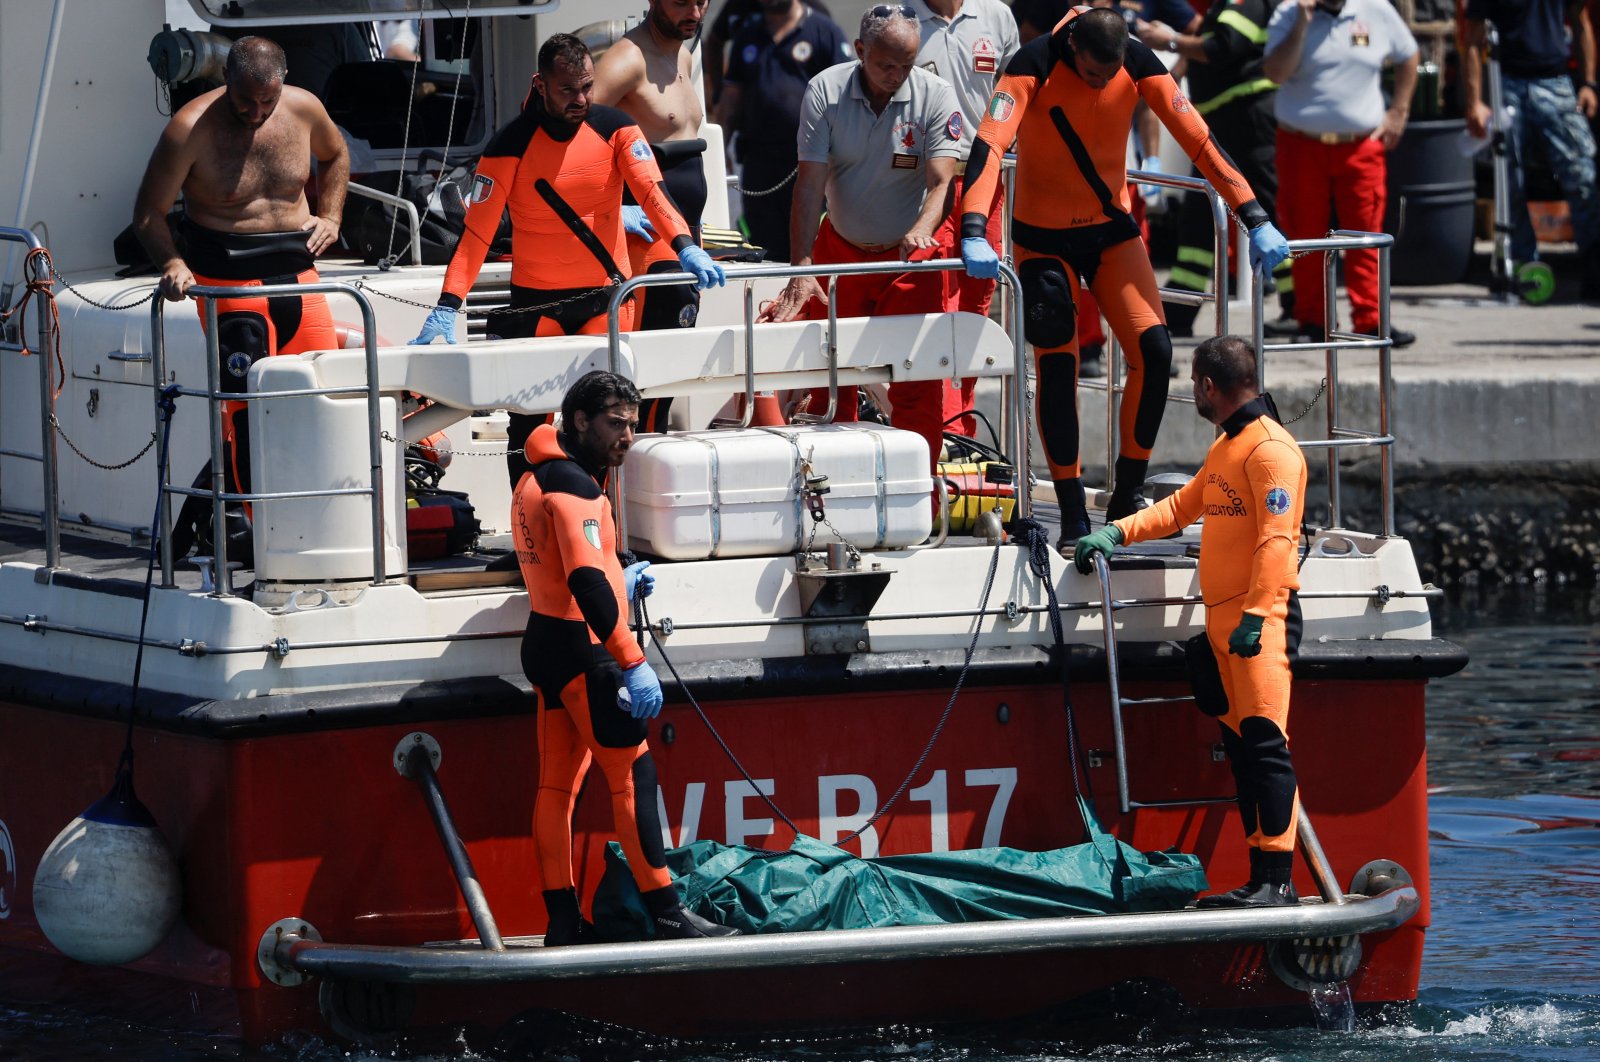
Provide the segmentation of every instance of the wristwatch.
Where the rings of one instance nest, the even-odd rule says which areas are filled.
[[[1178,52],[1178,41],[1176,35],[1173,38],[1169,39],[1165,46],[1166,50],[1173,53]]]

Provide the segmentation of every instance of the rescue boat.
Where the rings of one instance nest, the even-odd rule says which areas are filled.
[[[651,729],[664,840],[786,849],[799,833],[865,858],[996,848],[1044,852],[1082,841],[1081,798],[1133,849],[1193,853],[1215,888],[1245,879],[1245,854],[1215,724],[1190,703],[1181,643],[1204,628],[1196,581],[1197,534],[1123,551],[1090,576],[1005,534],[1010,517],[1049,519],[1048,483],[1034,502],[1029,378],[1011,271],[1003,271],[1004,323],[959,313],[755,325],[755,298],[798,271],[785,265],[735,265],[693,330],[405,348],[438,293],[443,267],[333,259],[318,264],[350,346],[259,362],[247,398],[262,410],[252,447],[253,569],[217,557],[186,565],[162,533],[185,496],[209,498],[222,522],[220,486],[187,487],[219,444],[217,361],[192,303],[163,304],[150,276],[117,276],[111,242],[129,216],[138,168],[92,161],[143,158],[163,123],[140,44],[163,31],[162,0],[18,2],[0,9],[0,93],[37,98],[32,134],[5,152],[17,223],[0,228],[10,258],[0,386],[0,995],[122,1007],[264,1043],[301,1029],[363,1041],[431,1028],[494,1030],[554,1011],[651,1035],[689,1038],[1137,1013],[1208,1013],[1307,1022],[1306,992],[1335,983],[1367,1010],[1415,999],[1429,913],[1424,707],[1427,682],[1463,666],[1463,652],[1432,632],[1426,584],[1392,518],[1387,335],[1328,337],[1382,373],[1380,423],[1328,422],[1302,445],[1325,452],[1323,522],[1306,540],[1292,739],[1305,808],[1299,905],[1261,911],[1169,910],[546,949],[531,826],[535,788],[534,697],[518,666],[527,602],[508,553],[504,412],[550,413],[580,374],[609,366],[689,410],[690,429],[642,438],[615,484],[621,538],[655,562],[656,587],[637,632],[666,683],[667,706]],[[479,0],[468,32],[433,2],[192,1],[198,16],[231,29],[419,15],[428,57],[452,40],[462,51],[422,70],[474,99],[461,153],[518,107],[538,40],[621,6]],[[978,376],[998,424],[994,461],[935,479],[889,426],[752,423],[766,391]],[[442,485],[468,494],[483,532],[470,550],[426,560],[407,535],[407,448],[441,431],[453,456]],[[1350,446],[1377,448],[1385,474],[1380,527],[1346,527],[1336,454]],[[586,895],[604,872],[610,802],[592,791],[578,803],[575,858]],[[1296,250],[1379,249],[1386,283],[1388,236],[1342,233]],[[507,269],[490,263],[470,305],[487,312],[505,303]],[[161,47],[203,59],[205,38],[168,29]],[[639,277],[613,291],[613,309],[632,289],[686,277]],[[391,169],[412,146],[375,151]]]

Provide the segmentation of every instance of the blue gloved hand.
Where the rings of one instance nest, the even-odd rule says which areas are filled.
[[[655,237],[653,227],[642,207],[637,205],[625,204],[622,208],[622,220],[625,231],[629,234],[638,236],[649,242],[653,242]]]
[[[625,685],[617,690],[618,707],[630,714],[633,718],[643,720],[655,718],[660,712],[663,702],[663,695],[656,673],[646,660],[622,672]]]
[[[999,273],[999,257],[986,238],[980,237],[966,237],[961,240],[960,255],[967,274],[977,279],[996,279]]]
[[[1264,617],[1244,612],[1238,625],[1228,638],[1229,653],[1244,658],[1256,657],[1262,651],[1260,643]]]
[[[407,345],[429,345],[437,338],[443,338],[450,343],[459,343],[457,328],[458,311],[443,305],[435,307],[429,314],[419,334]]]
[[[1139,192],[1149,206],[1154,206],[1161,198],[1163,191],[1162,186],[1146,183],[1139,183],[1138,188]],[[1163,164],[1158,156],[1148,156],[1139,164],[1139,169],[1152,173],[1164,173]]]
[[[1109,559],[1116,546],[1123,543],[1124,537],[1120,529],[1112,524],[1107,524],[1100,529],[1078,539],[1073,558],[1075,566],[1080,573],[1087,574],[1094,568],[1093,556],[1098,552]]]
[[[653,590],[654,576],[645,571],[651,562],[641,561],[624,568],[626,599],[631,602],[650,596]]]
[[[719,286],[725,283],[725,272],[701,247],[691,244],[684,247],[678,254],[678,260],[681,268],[695,276],[697,280],[697,289]]]
[[[1290,253],[1287,241],[1276,227],[1270,222],[1266,222],[1249,231],[1250,259],[1252,269],[1259,268],[1264,275],[1270,276],[1275,267],[1286,259]]]

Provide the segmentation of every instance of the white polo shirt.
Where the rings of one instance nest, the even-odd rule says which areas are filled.
[[[1299,66],[1275,93],[1276,120],[1296,130],[1318,134],[1354,134],[1372,131],[1380,124],[1386,111],[1381,90],[1381,70],[1386,63],[1402,61],[1417,53],[1419,47],[1408,27],[1388,0],[1346,0],[1340,14],[1332,15],[1319,6],[1306,29]],[[1282,0],[1268,22],[1265,53],[1270,55],[1288,36],[1300,16],[1297,0]]]
[[[826,190],[828,215],[834,229],[849,242],[866,247],[897,243],[912,227],[920,212],[926,188],[926,164],[932,158],[960,158],[960,134],[964,121],[953,89],[945,80],[916,67],[878,115],[872,110],[862,80],[859,60],[827,69],[810,80],[802,106],[797,144],[800,163],[825,163],[828,167]]]
[[[960,158],[964,160],[969,156],[973,140],[1001,72],[1019,47],[1018,27],[1011,9],[998,0],[965,0],[954,18],[948,20],[933,11],[924,0],[908,0],[907,4],[919,17],[921,44],[917,59],[918,65],[952,84],[963,115]]]

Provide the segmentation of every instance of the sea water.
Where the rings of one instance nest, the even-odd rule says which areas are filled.
[[[1428,934],[1418,1003],[1406,1014],[1378,1023],[1362,1017],[1351,1032],[1319,1031],[1309,1000],[1305,1028],[1270,1030],[1142,1025],[1073,1032],[1071,1040],[956,1036],[889,1028],[870,1038],[821,1044],[776,1039],[760,1046],[711,1051],[576,1038],[553,1056],[573,1059],[910,1060],[1258,1060],[1262,1062],[1365,1062],[1378,1059],[1591,1062],[1600,1058],[1600,594],[1512,588],[1489,597],[1454,598],[1439,609],[1440,630],[1472,654],[1467,670],[1430,686],[1428,714],[1433,925]],[[0,1059],[59,1062],[104,1058],[163,1060],[242,1059],[290,1062],[378,1062],[395,1054],[354,1051],[308,1036],[245,1052],[232,1041],[85,1018],[60,1010],[16,1010],[0,1004]],[[485,1058],[464,1048],[448,1058]]]

